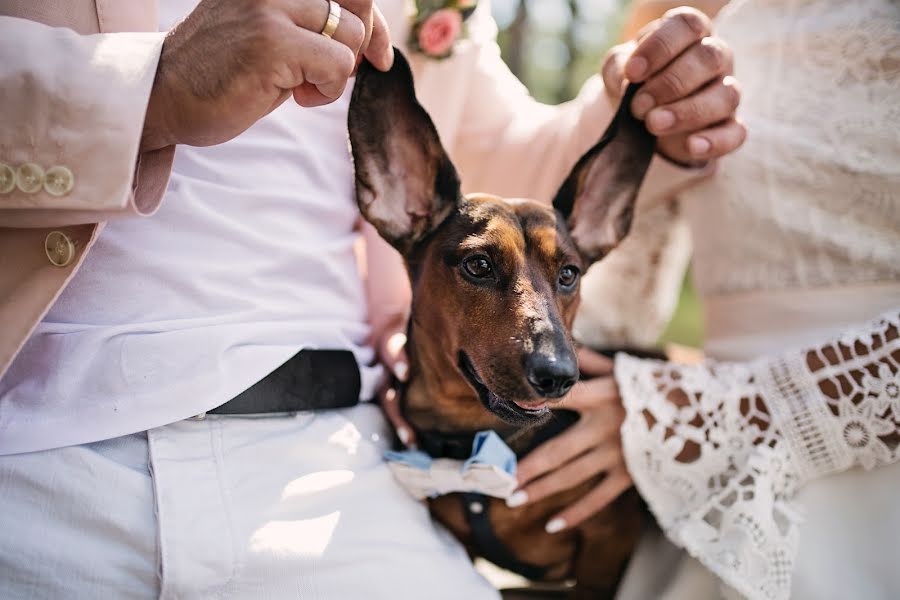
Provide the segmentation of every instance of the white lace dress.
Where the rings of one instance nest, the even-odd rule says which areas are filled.
[[[657,540],[645,539],[630,568],[620,598],[704,599],[739,595],[757,599],[900,599],[900,463],[900,376],[900,3],[896,0],[745,0],[731,3],[720,15],[717,32],[733,46],[744,97],[741,113],[751,133],[740,152],[721,161],[717,175],[681,195],[693,236],[695,279],[705,305],[709,362],[694,367],[620,357],[615,371],[628,413],[622,430],[626,459],[636,484],[668,538],[694,558]]]

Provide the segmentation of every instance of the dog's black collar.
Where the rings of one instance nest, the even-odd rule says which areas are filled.
[[[467,460],[471,455],[476,432],[456,433],[448,433],[437,431],[427,431],[415,429],[416,439],[420,449],[433,458],[449,458],[459,460]],[[552,414],[552,418],[538,428],[531,436],[528,445],[516,452],[517,459],[521,459],[541,444],[560,433],[579,419],[577,413],[567,410],[554,410]],[[510,441],[510,436],[501,436],[506,443]]]
[[[546,574],[547,568],[519,560],[514,554],[495,534],[490,519],[490,497],[479,493],[464,493],[461,497],[462,506],[471,534],[471,541],[476,553],[500,567],[518,574],[530,580],[542,580]],[[416,430],[416,437],[419,447],[433,458],[449,458],[459,460],[465,460],[471,456],[475,433],[452,434],[435,431],[426,431]],[[521,459],[545,441],[560,433],[578,420],[577,412],[565,410],[553,411],[553,417],[533,434],[527,445],[517,453],[517,458]]]

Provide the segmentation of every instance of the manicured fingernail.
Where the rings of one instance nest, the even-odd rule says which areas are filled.
[[[664,109],[658,109],[649,113],[647,117],[647,123],[651,130],[659,131],[663,131],[671,127],[675,121],[675,116],[671,111]]]
[[[396,363],[394,367],[394,372],[398,379],[405,382],[408,374],[408,367],[407,363],[401,361]]]
[[[410,432],[405,427],[401,427],[397,429],[397,433],[398,437],[402,443],[406,446],[409,444],[410,436]]]
[[[518,490],[511,495],[506,499],[506,503],[508,507],[513,508],[520,506],[526,503],[528,499],[527,493],[523,490]]]
[[[566,528],[566,521],[561,518],[554,518],[547,523],[545,527],[545,531],[550,534],[556,533]]]
[[[632,104],[632,111],[635,117],[642,118],[655,106],[655,99],[648,93],[641,92],[636,95]]]
[[[628,62],[625,69],[627,78],[632,81],[640,80],[645,74],[649,65],[645,58],[639,56],[637,57],[632,57]]]
[[[688,141],[688,149],[691,155],[698,157],[705,156],[711,147],[711,143],[706,138],[695,136],[691,136]]]

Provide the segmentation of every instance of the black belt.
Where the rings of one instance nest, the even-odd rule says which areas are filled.
[[[359,401],[361,382],[359,369],[354,354],[348,350],[316,350],[306,349],[299,352],[257,383],[227,402],[206,412],[210,414],[258,414],[344,408],[356,405]]]

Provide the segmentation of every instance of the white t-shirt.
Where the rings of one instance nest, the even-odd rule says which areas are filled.
[[[362,369],[362,399],[372,398],[380,375],[368,339],[366,300],[353,248],[358,217],[345,129],[350,87],[339,101],[324,107],[305,110],[290,100],[232,141],[208,148],[178,147],[165,201],[157,214],[149,218],[122,219],[108,223],[83,265],[0,382],[0,405],[12,418],[0,442],[0,454],[44,449],[120,436],[196,415],[227,401],[269,373],[302,348],[352,349]],[[162,1],[160,28],[168,28],[194,8],[194,0]]]

